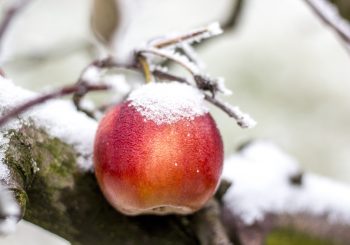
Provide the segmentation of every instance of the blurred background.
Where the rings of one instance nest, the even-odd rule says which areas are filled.
[[[304,169],[350,184],[350,99],[350,57],[333,32],[323,25],[302,0],[250,0],[245,3],[240,21],[236,27],[223,36],[210,41],[199,48],[199,53],[207,65],[207,71],[213,76],[226,77],[226,86],[233,90],[234,94],[224,99],[246,111],[258,121],[258,126],[250,130],[241,130],[227,115],[215,108],[211,109],[223,135],[226,155],[231,155],[241,143],[254,138],[269,138],[298,159]],[[16,84],[33,90],[42,91],[64,84],[70,84],[76,81],[82,69],[100,53],[96,51],[96,43],[91,32],[90,23],[91,1],[81,0],[33,0],[20,14],[13,23],[0,50],[3,67],[7,74]],[[132,22],[127,37],[130,46],[144,42],[150,38],[174,31],[182,31],[203,25],[216,20],[222,21],[226,20],[232,7],[233,0],[135,0],[139,6],[139,11],[132,16]],[[37,244],[63,244],[67,243],[26,222],[21,222],[16,233],[6,238],[0,238],[0,245]],[[2,1],[0,6],[3,11],[5,3],[11,1]]]

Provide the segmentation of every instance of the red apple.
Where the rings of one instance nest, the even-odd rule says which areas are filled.
[[[96,136],[94,150],[94,160],[95,172],[98,182],[103,193],[112,206],[125,214],[133,215],[140,214],[166,214],[171,213],[188,214],[200,209],[215,192],[222,171],[223,153],[223,146],[220,134],[213,119],[203,104],[203,96],[195,89],[189,86],[173,82],[174,83],[154,83],[144,86],[133,92],[125,102],[110,110],[101,121]]]

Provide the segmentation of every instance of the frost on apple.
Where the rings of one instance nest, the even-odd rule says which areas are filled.
[[[223,146],[221,136],[212,117],[204,103],[204,95],[192,86],[175,82],[166,83],[150,83],[142,86],[131,93],[127,100],[111,109],[100,122],[95,138],[94,155],[94,162],[95,172],[100,188],[111,205],[121,212],[128,215],[153,214],[163,215],[168,214],[190,214],[201,208],[213,195],[217,187],[222,169],[223,155]]]
[[[218,22],[188,32],[166,35],[137,46],[128,38],[133,17],[129,12],[138,11],[140,1],[110,0],[107,11],[97,11],[93,13],[92,29],[108,48],[109,56],[101,60],[94,60],[83,71],[75,85],[70,85],[44,95],[51,99],[72,93],[75,106],[68,100],[52,100],[35,107],[30,103],[43,97],[38,94],[21,88],[6,79],[0,77],[0,182],[6,186],[7,191],[0,188],[0,234],[12,232],[22,209],[28,208],[29,220],[70,239],[73,244],[85,244],[88,239],[100,239],[111,245],[110,239],[129,237],[129,233],[124,234],[123,225],[144,236],[144,242],[163,235],[152,222],[152,232],[145,231],[141,219],[129,219],[107,207],[105,201],[97,190],[96,178],[108,202],[119,211],[127,215],[150,214],[194,214],[188,217],[147,218],[143,219],[164,222],[173,230],[176,238],[180,233],[193,242],[199,242],[203,233],[211,235],[223,234],[220,244],[230,244],[221,216],[225,215],[222,204],[243,221],[244,229],[263,220],[269,213],[294,215],[304,213],[327,218],[331,221],[350,223],[350,215],[347,209],[350,204],[348,187],[311,174],[305,174],[301,186],[290,185],[290,177],[300,172],[297,162],[269,143],[261,141],[255,142],[227,160],[223,177],[235,183],[222,198],[213,196],[219,185],[223,164],[223,144],[220,133],[204,102],[209,102],[229,115],[243,128],[252,128],[257,124],[250,116],[236,107],[222,101],[217,97],[232,94],[221,78],[212,78],[205,70],[205,65],[199,58],[194,48],[201,42],[223,32]],[[28,124],[35,126],[30,130],[44,132],[46,137],[59,138],[69,150],[66,162],[55,158],[61,151],[56,152],[43,161],[31,159],[17,162],[28,162],[29,177],[25,174],[15,181],[13,175],[17,168],[8,163],[8,155],[20,156],[17,145],[11,143],[6,132],[21,132]],[[83,97],[88,91],[99,91],[108,89],[122,96],[108,104],[98,107],[90,101],[80,101],[96,113],[85,114],[76,111],[82,109],[74,98]],[[142,83],[152,82],[133,91],[133,82],[129,83],[119,72],[120,68],[139,73]],[[55,160],[70,167],[44,177],[45,166],[63,169],[51,163]],[[190,76],[182,77],[170,66],[171,62],[181,66]],[[97,21],[108,22],[108,18],[118,20],[107,27],[107,34]],[[21,201],[20,191],[29,196],[30,204],[26,207]],[[45,147],[28,143],[29,153],[34,148],[39,151]],[[102,1],[96,0],[93,12],[103,6]],[[92,169],[92,150],[96,177],[89,171],[79,171]],[[106,114],[97,126],[97,113]],[[205,229],[197,229],[195,223],[204,223]],[[238,237],[239,227],[229,227]],[[20,208],[8,192],[14,192]],[[51,225],[48,219],[55,219],[57,214],[57,223]],[[63,175],[69,179],[66,183],[60,179]],[[17,111],[27,105],[25,113]],[[35,194],[40,194],[40,200],[35,200]],[[39,210],[39,218],[32,214]],[[205,239],[206,244],[217,244]],[[78,170],[72,163],[78,161]],[[20,189],[12,188],[12,184],[18,185]],[[34,200],[39,202],[35,208]],[[17,13],[13,9],[12,16]]]
[[[172,123],[179,121],[181,119],[193,120],[197,116],[203,115],[208,112],[208,108],[204,105],[204,96],[196,89],[188,85],[175,82],[169,83],[152,83],[145,85],[131,93],[127,100],[131,102],[129,106],[133,106],[146,120],[151,120],[157,124]]]

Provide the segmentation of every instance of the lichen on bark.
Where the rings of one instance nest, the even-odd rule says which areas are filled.
[[[44,129],[39,129],[32,123],[24,124],[20,129],[10,130],[5,135],[9,140],[5,153],[4,163],[10,168],[11,176],[7,187],[12,190],[24,214],[24,219],[37,225],[62,237],[74,244],[80,245],[101,244],[163,244],[167,245],[188,244],[210,244],[215,241],[219,244],[227,245],[231,243],[228,239],[209,239],[211,235],[223,234],[225,238],[225,231],[231,233],[230,239],[239,245],[252,245],[245,242],[254,232],[259,234],[252,244],[265,244],[270,245],[281,244],[285,241],[296,241],[291,244],[316,244],[323,245],[336,244],[347,239],[348,226],[329,225],[319,230],[325,230],[329,232],[318,239],[311,237],[318,232],[313,232],[314,228],[307,229],[304,234],[296,228],[304,226],[289,220],[304,220],[306,216],[284,218],[279,215],[252,229],[247,226],[240,226],[234,223],[239,221],[239,217],[228,213],[223,207],[223,202],[208,202],[213,204],[190,216],[142,216],[132,217],[123,215],[112,208],[106,201],[100,191],[92,171],[84,172],[79,169],[77,165],[78,154],[71,145],[65,143],[58,139],[47,134]],[[318,224],[325,223],[325,219],[321,217],[309,222],[305,220],[302,224]],[[222,185],[216,198],[220,200],[229,186],[230,185]],[[226,218],[215,218],[220,215]],[[221,225],[220,221],[224,221],[224,226]],[[334,229],[339,230],[338,234]]]
[[[129,217],[121,214],[116,211],[107,203],[102,195],[92,172],[83,172],[76,166],[77,154],[71,146],[54,137],[50,137],[44,130],[38,129],[32,124],[25,124],[18,130],[9,130],[6,135],[9,140],[9,145],[6,151],[5,163],[10,169],[11,175],[15,176],[11,182],[15,188],[15,193],[19,193],[18,200],[22,207],[26,209],[24,216],[25,219],[63,237],[73,244],[138,244],[142,243],[147,244],[198,244],[198,240],[188,224],[187,217],[169,216],[165,217],[151,216]]]

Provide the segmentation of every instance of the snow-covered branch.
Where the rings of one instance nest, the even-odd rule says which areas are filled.
[[[237,107],[235,107],[225,102],[224,102],[218,98],[214,97],[203,92],[205,100],[206,100],[219,108],[229,116],[235,119],[236,120],[238,125],[243,128],[252,128],[257,124],[248,114],[244,113]],[[175,76],[169,73],[162,71],[156,68],[153,72],[155,76],[156,76],[164,80],[175,81],[181,82],[184,83],[191,85],[191,83],[187,80],[181,77]]]
[[[62,95],[72,93],[81,88],[75,86],[65,88],[43,95],[39,95],[33,92],[26,90],[15,85],[9,79],[0,78],[0,115],[5,115],[0,118],[0,146],[1,144],[0,157],[2,156],[1,152],[7,151],[5,146],[9,144],[8,139],[4,133],[10,130],[19,130],[21,126],[32,122],[39,128],[45,129],[52,137],[56,137],[66,142],[75,146],[81,160],[81,168],[86,169],[91,168],[92,163],[91,159],[92,149],[92,142],[97,125],[96,121],[89,119],[82,113],[78,113],[75,109],[74,105],[69,101],[57,100],[52,100],[46,103],[45,102],[50,99],[56,98]],[[31,106],[41,104],[42,105],[32,108]],[[18,117],[19,112],[26,112]],[[16,119],[13,119],[12,115],[16,115]],[[87,87],[87,89],[91,89],[96,87]],[[3,160],[0,158],[0,165]],[[99,86],[95,89],[101,89]],[[82,140],[83,135],[85,139]],[[107,88],[103,87],[102,90]],[[8,121],[12,118],[12,121]]]
[[[224,195],[220,205],[212,203],[193,217],[151,217],[129,218],[118,213],[108,205],[101,194],[91,171],[81,171],[92,168],[90,158],[95,130],[97,123],[76,110],[70,101],[54,100],[34,108],[1,128],[0,175],[5,187],[14,186],[12,181],[16,181],[16,188],[23,188],[30,201],[25,214],[24,218],[74,242],[109,244],[110,241],[125,243],[127,238],[123,234],[140,239],[146,239],[158,245],[165,241],[177,241],[173,244],[193,244],[195,239],[205,239],[205,234],[220,234],[217,239],[226,239],[219,218],[212,218],[221,215],[226,223],[226,228],[239,236],[242,241],[250,237],[250,232],[261,232],[261,240],[265,238],[274,228],[285,227],[293,223],[293,229],[301,230],[302,225],[308,224],[312,228],[303,231],[323,239],[338,240],[343,241],[349,232],[327,233],[321,234],[324,230],[333,231],[334,227],[341,227],[342,231],[350,231],[350,214],[347,208],[350,203],[350,189],[346,186],[312,174],[299,175],[301,171],[294,159],[288,156],[271,143],[260,141],[248,145],[239,152],[226,160],[223,177],[234,183]],[[6,79],[0,83],[1,98],[0,103],[1,113],[35,96],[35,93],[19,88]],[[142,227],[151,223],[156,232],[145,232]],[[23,174],[12,176],[19,170],[18,166],[23,166]],[[97,228],[91,229],[91,222],[102,224]],[[110,227],[114,232],[105,231],[106,227]],[[297,176],[300,181],[291,181]],[[322,231],[317,227],[322,224]],[[195,227],[188,230],[188,225]],[[56,219],[54,224],[49,220]],[[66,211],[62,213],[62,206]],[[26,205],[25,201],[20,205]],[[187,233],[181,232],[187,229]]]
[[[309,173],[300,175],[301,171],[297,161],[271,142],[259,140],[246,145],[238,154],[233,155],[227,159],[224,166],[223,177],[233,182],[233,187],[229,189],[224,197],[224,205],[235,218],[238,226],[249,227],[255,232],[260,231],[262,240],[274,228],[291,225],[296,229],[323,239],[337,240],[343,242],[349,240],[350,222],[350,186],[336,182],[324,177]],[[301,177],[298,184],[290,180],[297,175]],[[342,227],[340,231],[334,232],[335,227]]]
[[[211,224],[216,224],[215,229],[220,226],[220,211],[217,206],[207,208],[192,217],[167,217],[161,218],[153,216],[147,217],[131,218],[118,213],[109,205],[101,194],[93,173],[85,170],[91,170],[91,159],[92,145],[97,123],[82,113],[76,111],[72,103],[68,101],[55,100],[43,104],[28,111],[19,118],[14,119],[3,126],[0,131],[0,178],[12,200],[6,203],[0,191],[0,215],[0,227],[5,233],[13,229],[15,224],[20,216],[18,207],[15,211],[13,207],[19,205],[24,212],[25,219],[61,236],[75,244],[106,244],[117,243],[124,244],[129,242],[136,243],[141,240],[147,241],[151,244],[163,244],[170,241],[175,241],[169,244],[195,244],[198,235],[186,227],[193,224],[199,234],[204,234],[202,230],[212,232]],[[35,96],[35,93],[23,89],[16,86],[10,81],[3,79],[0,84],[0,109],[1,113]],[[143,229],[151,224],[154,232],[150,233]],[[220,240],[226,236],[222,232]],[[198,227],[197,220],[202,221]],[[12,202],[16,195],[16,203]],[[213,215],[217,217],[214,222]],[[211,238],[216,240],[215,235]]]

